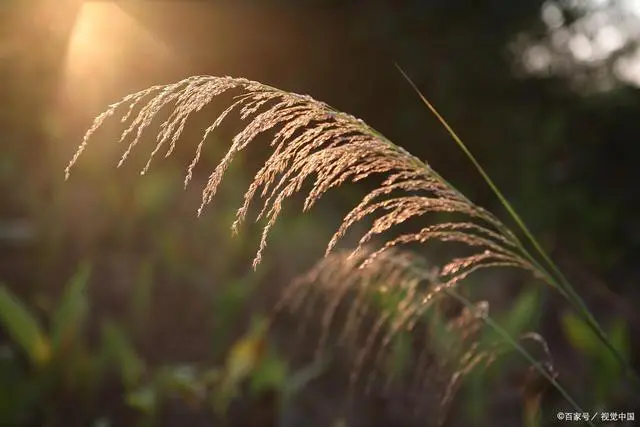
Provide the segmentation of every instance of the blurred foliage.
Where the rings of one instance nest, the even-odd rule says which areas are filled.
[[[594,374],[593,388],[590,392],[590,404],[594,407],[603,410],[613,402],[617,402],[621,398],[623,379],[623,375],[615,361],[598,345],[597,340],[590,331],[586,330],[582,322],[571,313],[565,313],[562,318],[562,325],[564,333],[571,345],[581,352],[586,356],[589,371]],[[614,317],[607,332],[615,348],[628,359],[630,355],[630,338],[627,324],[624,318]]]
[[[535,41],[553,39],[556,31],[571,27],[593,11],[563,10],[564,24],[552,32],[541,18],[541,9],[557,2],[498,0],[489,2],[436,0],[390,1],[277,0],[244,7],[212,6],[215,10],[181,8],[176,2],[157,7],[122,6],[136,22],[180,55],[163,63],[141,47],[122,63],[107,63],[108,70],[122,70],[110,82],[75,83],[84,94],[102,88],[102,96],[92,104],[74,105],[62,88],[68,42],[81,5],[74,0],[37,0],[30,2],[2,2],[0,9],[0,194],[0,425],[132,425],[136,422],[184,426],[191,419],[186,415],[207,408],[205,419],[214,419],[214,401],[250,400],[257,414],[265,390],[276,390],[280,407],[325,369],[325,365],[289,366],[270,342],[260,357],[251,350],[248,367],[229,355],[264,337],[251,328],[251,316],[262,312],[281,285],[321,256],[325,241],[349,204],[364,193],[355,187],[341,193],[345,201],[319,207],[315,214],[292,216],[277,225],[266,263],[254,274],[249,268],[257,237],[254,226],[232,238],[228,229],[246,183],[245,172],[261,162],[250,157],[226,179],[219,203],[198,220],[194,218],[200,195],[180,190],[183,170],[167,159],[149,176],[139,177],[135,168],[105,173],[116,162],[110,148],[96,149],[76,180],[66,186],[62,181],[62,170],[97,110],[132,90],[190,74],[240,75],[311,95],[359,117],[428,162],[483,206],[494,207],[491,195],[396,72],[391,61],[397,60],[463,137],[555,257],[581,260],[567,268],[568,275],[579,277],[580,289],[597,316],[604,319],[613,342],[637,366],[639,323],[635,313],[640,249],[638,149],[640,98],[637,88],[620,82],[601,92],[598,75],[584,79],[585,68],[613,69],[608,62],[583,64],[561,51],[562,72],[524,73],[524,57],[510,49],[523,33]],[[502,289],[495,296],[506,310],[494,314],[497,322],[514,335],[535,328],[548,338],[566,385],[588,407],[615,408],[633,406],[635,393],[626,389],[615,366],[585,328],[556,301],[527,287],[519,294]],[[461,404],[474,420],[510,420],[505,411],[497,381],[506,373],[507,362],[469,380]],[[398,375],[411,368],[406,359],[410,338],[402,333],[395,337],[390,371]],[[224,133],[212,140],[204,154],[210,166],[229,143]],[[227,390],[240,393],[236,400],[211,393],[226,371],[235,373]],[[589,284],[599,277],[614,297],[604,298]],[[191,154],[191,143],[174,158],[181,166]],[[384,296],[380,307],[392,307],[401,296]],[[177,397],[190,411],[171,409]],[[113,135],[104,135],[104,146],[111,147]],[[614,310],[627,302],[631,310]],[[572,75],[582,78],[577,89]]]
[[[16,340],[28,355],[34,364],[39,365],[44,365],[48,363],[50,358],[51,346],[50,341],[46,338],[37,321],[18,300],[3,287],[0,290],[0,312],[9,334]]]
[[[0,423],[4,425],[20,425],[44,409],[56,411],[53,395],[63,389],[73,393],[81,393],[86,401],[96,400],[106,375],[114,371],[125,390],[121,401],[142,414],[138,421],[144,426],[156,419],[166,399],[179,396],[189,407],[202,407],[207,405],[223,419],[231,402],[239,397],[240,388],[249,382],[251,392],[256,395],[269,390],[278,390],[286,399],[307,381],[300,374],[290,375],[287,366],[269,346],[267,337],[268,323],[265,319],[257,319],[249,331],[234,342],[229,351],[224,364],[202,370],[191,364],[181,365],[151,366],[146,363],[133,344],[126,328],[116,322],[107,319],[103,321],[101,339],[97,347],[88,342],[84,327],[89,305],[85,292],[89,276],[88,266],[82,266],[65,288],[63,296],[47,320],[51,327],[50,334],[44,331],[35,314],[29,311],[22,302],[4,286],[0,293],[0,324],[12,338],[11,342],[3,344],[0,374],[3,383],[0,413]],[[21,365],[18,350],[22,350],[31,362],[26,370]],[[56,422],[44,412],[42,423]]]

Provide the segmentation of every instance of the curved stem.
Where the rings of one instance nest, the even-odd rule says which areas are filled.
[[[459,147],[469,159],[516,223],[527,239],[554,274],[552,276],[546,268],[541,268],[541,273],[543,273],[548,283],[555,286],[571,304],[578,314],[598,338],[613,355],[624,370],[627,376],[632,379],[636,387],[640,387],[640,379],[637,374],[620,353],[614,347],[583,301],[560,270],[530,231],[524,222],[475,157],[448,123],[420,91],[415,84],[399,65],[395,64],[399,71],[416,92],[422,101],[454,140]],[[528,256],[535,265],[542,267],[528,252],[524,246],[520,246],[524,254]]]

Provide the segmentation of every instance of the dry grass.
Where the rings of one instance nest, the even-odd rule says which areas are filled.
[[[308,210],[329,190],[349,182],[357,182],[373,175],[385,175],[382,185],[370,193],[347,215],[326,248],[328,254],[354,224],[366,218],[374,218],[373,225],[362,237],[354,253],[366,244],[371,244],[375,237],[410,219],[438,212],[458,213],[467,219],[432,225],[388,241],[364,260],[364,264],[370,262],[388,249],[416,242],[438,241],[463,243],[477,250],[474,255],[452,260],[440,270],[445,286],[452,286],[476,270],[490,267],[509,266],[536,270],[521,252],[515,236],[492,214],[471,202],[425,163],[388,140],[357,118],[340,112],[308,96],[285,92],[257,82],[239,78],[198,76],[189,78],[173,84],[153,87],[127,96],[96,118],[66,170],[66,177],[86,147],[91,137],[106,119],[121,109],[125,110],[121,121],[130,123],[121,136],[120,141],[131,139],[118,165],[122,165],[139,142],[144,131],[164,107],[172,105],[172,114],[160,127],[155,148],[151,152],[142,173],[146,173],[154,157],[162,150],[166,150],[165,156],[171,155],[191,114],[200,110],[226,91],[240,90],[234,101],[206,130],[187,169],[184,184],[188,185],[199,161],[208,135],[216,129],[233,110],[238,110],[246,126],[236,134],[227,153],[210,175],[203,192],[198,215],[214,197],[226,171],[236,155],[247,148],[262,133],[274,130],[275,136],[271,142],[272,152],[247,190],[233,226],[235,231],[246,218],[251,202],[260,197],[262,205],[256,220],[266,219],[260,245],[253,263],[255,268],[259,264],[266,246],[269,233],[282,210],[283,202],[300,191],[305,181],[314,179],[312,187],[306,196],[304,211]]]
[[[225,92],[237,92],[231,104],[206,129],[186,170],[184,184],[188,185],[200,160],[208,136],[233,112],[238,112],[245,126],[235,134],[231,146],[209,177],[203,189],[199,216],[215,196],[225,174],[235,157],[263,134],[272,134],[270,155],[255,175],[245,194],[232,227],[235,232],[249,215],[251,203],[259,199],[256,221],[265,220],[259,247],[253,263],[254,269],[260,263],[271,230],[279,216],[285,201],[300,192],[307,181],[313,182],[306,194],[303,210],[309,210],[330,189],[376,176],[382,177],[380,186],[369,193],[346,216],[327,246],[327,256],[355,224],[367,219],[372,223],[348,256],[324,258],[333,268],[328,270],[326,263],[310,275],[338,274],[338,287],[328,294],[333,296],[322,318],[327,330],[342,296],[357,289],[363,274],[373,274],[382,277],[387,285],[394,283],[407,288],[393,315],[385,313],[378,317],[359,357],[365,358],[373,341],[383,330],[382,348],[386,347],[399,330],[410,330],[438,295],[454,292],[459,282],[478,270],[493,267],[513,267],[527,270],[561,291],[580,311],[585,308],[523,225],[520,226],[552,268],[548,270],[533,257],[513,233],[491,213],[473,203],[424,162],[388,140],[361,120],[337,110],[308,96],[287,92],[248,79],[225,77],[195,76],[173,84],[157,86],[129,95],[111,106],[95,120],[66,170],[67,179],[73,166],[87,147],[92,136],[111,116],[122,111],[122,122],[129,124],[120,137],[120,142],[128,142],[118,166],[126,161],[161,110],[170,108],[171,114],[160,126],[155,145],[141,173],[146,173],[155,157],[164,150],[165,158],[173,153],[191,114],[199,111]],[[407,263],[407,256],[395,251],[410,244],[437,241],[464,244],[473,251],[471,255],[452,259],[440,268],[428,273],[429,287],[418,286],[425,278],[417,279]],[[452,218],[391,239],[380,236],[411,219],[424,218],[433,213],[450,213]],[[485,358],[489,353],[475,354],[471,348],[454,359],[462,364],[453,369],[449,383]],[[360,298],[355,297],[350,317],[345,322],[345,333],[357,329]],[[587,311],[584,318],[608,346],[606,338]],[[468,305],[465,319],[478,318],[477,306]],[[561,390],[554,377],[544,372],[545,377]],[[390,259],[401,262],[391,269],[386,261]],[[522,220],[507,206],[519,225]],[[480,311],[480,317],[487,324],[486,312]],[[304,300],[305,293],[298,291],[298,301]],[[563,393],[575,408],[580,409],[569,396]],[[514,347],[519,345],[512,339],[506,337]],[[358,376],[359,368],[354,369],[353,379]],[[479,169],[494,189],[484,171]],[[450,394],[445,391],[444,404]],[[324,335],[320,346],[328,339]]]
[[[287,287],[274,311],[275,318],[284,309],[292,312],[299,323],[298,334],[303,342],[307,336],[320,336],[314,355],[318,359],[337,354],[346,366],[351,392],[359,385],[367,395],[384,396],[400,406],[404,405],[405,416],[419,421],[420,425],[442,425],[450,411],[456,395],[465,378],[476,369],[485,369],[498,360],[505,351],[513,350],[499,340],[488,338],[485,321],[489,311],[489,302],[480,301],[465,307],[451,297],[451,290],[439,283],[439,272],[414,253],[392,249],[380,255],[363,268],[357,268],[371,253],[365,248],[355,256],[348,250],[332,253],[316,264],[314,268]],[[519,337],[532,343],[538,358],[551,376],[556,377],[546,342],[537,334],[529,333]],[[403,338],[405,346],[401,352],[396,351]],[[315,326],[318,332],[310,333],[309,329]],[[431,296],[426,302],[424,295]]]

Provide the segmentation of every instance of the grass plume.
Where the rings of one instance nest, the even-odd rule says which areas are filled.
[[[144,131],[165,106],[173,105],[171,116],[160,126],[156,145],[141,173],[146,173],[156,155],[165,148],[165,157],[172,154],[190,115],[202,109],[218,96],[230,90],[240,90],[234,101],[205,131],[186,170],[184,185],[188,185],[199,161],[208,135],[216,129],[233,110],[238,110],[241,118],[248,124],[236,134],[228,151],[210,175],[202,193],[202,200],[198,215],[212,201],[227,169],[238,153],[248,148],[258,135],[273,130],[276,134],[271,142],[272,152],[250,184],[232,227],[236,231],[248,215],[250,204],[260,197],[261,205],[256,220],[266,220],[253,266],[258,266],[266,247],[269,233],[280,214],[284,201],[300,191],[306,180],[315,180],[305,199],[303,210],[308,210],[329,190],[349,182],[357,182],[374,175],[385,175],[382,185],[370,193],[346,216],[326,248],[328,254],[352,226],[366,218],[374,218],[373,225],[362,237],[354,253],[383,233],[408,220],[432,213],[442,212],[462,214],[466,219],[432,225],[386,242],[366,260],[365,264],[389,249],[415,242],[441,241],[463,243],[478,250],[472,256],[453,260],[441,270],[447,285],[452,285],[478,269],[499,266],[514,266],[535,272],[535,267],[519,250],[517,239],[494,215],[473,203],[436,173],[430,166],[391,142],[361,120],[337,110],[306,95],[290,93],[250,80],[227,77],[196,76],[165,86],[156,86],[125,97],[96,118],[66,170],[66,176],[88,145],[90,138],[103,123],[120,109],[125,110],[121,121],[130,123],[119,140],[129,142],[118,164],[122,165],[139,143]]]
[[[452,291],[459,282],[480,269],[496,267],[513,267],[526,270],[558,289],[574,306],[607,346],[619,356],[575,292],[459,138],[426,99],[422,99],[444,125],[490,185],[543,260],[538,261],[512,231],[491,213],[472,202],[426,163],[390,141],[363,121],[308,96],[288,92],[251,80],[229,77],[195,76],[171,84],[155,86],[127,96],[112,105],[95,119],[65,171],[66,177],[87,147],[92,136],[111,116],[122,112],[121,121],[128,124],[119,140],[127,145],[117,166],[124,164],[162,109],[170,108],[171,114],[159,127],[156,143],[140,173],[147,173],[155,157],[163,152],[166,158],[173,153],[190,116],[226,92],[238,92],[231,103],[205,130],[185,171],[184,186],[189,185],[201,157],[208,136],[217,129],[232,112],[237,112],[245,125],[236,133],[226,154],[211,172],[203,189],[198,216],[214,198],[226,172],[236,156],[248,148],[262,134],[273,133],[270,155],[255,175],[245,194],[232,226],[235,232],[247,218],[252,203],[259,203],[256,221],[264,220],[265,224],[253,264],[254,268],[260,263],[271,231],[282,210],[284,201],[301,192],[306,181],[313,181],[304,201],[303,210],[308,211],[328,190],[374,176],[382,176],[382,184],[368,194],[348,213],[327,245],[326,254],[330,254],[353,225],[370,218],[372,223],[350,255],[350,259],[359,261],[358,268],[366,268],[391,251],[412,243],[453,242],[465,244],[474,252],[464,257],[452,259],[437,271],[438,291],[420,294],[419,305],[407,305],[400,327],[440,292]],[[411,219],[421,218],[434,213],[453,213],[460,219],[448,220],[385,240],[382,235]],[[364,246],[374,247],[362,257]]]
[[[416,92],[422,102],[441,124],[470,161],[510,215],[542,261],[541,263],[534,257],[520,240],[514,237],[521,253],[526,258],[535,266],[536,275],[562,294],[575,310],[585,323],[594,333],[605,347],[611,352],[624,371],[628,380],[632,382],[635,388],[640,390],[640,378],[628,362],[615,348],[580,296],[532,233],[520,216],[458,135],[437,110],[420,91],[416,85],[400,66],[396,64],[398,70]]]
[[[408,406],[408,414],[425,425],[441,425],[446,419],[458,390],[467,376],[476,369],[485,369],[507,352],[515,350],[525,355],[536,375],[555,385],[577,410],[582,410],[558,383],[547,343],[536,333],[527,333],[515,339],[503,336],[504,332],[489,316],[489,305],[486,301],[470,302],[453,287],[447,287],[438,282],[440,273],[414,252],[392,249],[385,252],[362,268],[358,268],[371,252],[366,247],[354,257],[349,250],[335,251],[320,261],[307,273],[289,285],[274,309],[274,319],[283,310],[292,311],[300,326],[299,337],[316,336],[307,329],[315,325],[320,337],[315,352],[316,359],[340,351],[342,360],[346,361],[351,392],[359,384],[367,395],[385,396]],[[540,361],[523,348],[523,341],[529,342],[540,350]],[[487,329],[493,329],[499,333],[489,335]]]

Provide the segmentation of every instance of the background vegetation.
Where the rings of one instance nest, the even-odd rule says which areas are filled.
[[[156,164],[154,174],[138,178],[135,166],[113,173],[119,154],[116,129],[105,129],[71,185],[63,183],[63,170],[94,115],[126,93],[193,74],[243,76],[314,97],[361,118],[420,158],[424,158],[473,200],[506,218],[494,196],[394,68],[397,60],[458,131],[584,297],[591,310],[634,366],[638,366],[638,296],[640,233],[634,213],[639,205],[636,134],[640,95],[634,83],[635,25],[638,15],[631,2],[457,1],[304,1],[172,3],[114,3],[36,0],[2,3],[0,14],[1,99],[0,216],[0,315],[0,425],[208,425],[223,417],[232,425],[339,425],[343,417],[352,425],[413,425],[394,414],[394,393],[384,402],[358,399],[351,414],[339,404],[347,392],[335,384],[342,373],[325,373],[322,367],[295,362],[298,350],[317,344],[317,334],[297,342],[291,329],[300,319],[287,320],[267,340],[260,327],[283,286],[317,262],[338,222],[368,188],[345,187],[306,215],[284,214],[258,272],[250,271],[260,228],[247,226],[237,238],[228,229],[260,153],[241,158],[205,216],[195,220],[199,191],[181,191],[182,173],[191,156],[191,146]],[[621,381],[615,364],[597,342],[569,313],[563,301],[548,291],[533,292],[528,276],[499,270],[474,278],[467,286],[472,297],[490,300],[492,313],[505,324],[522,322],[548,339],[560,381],[585,409],[631,412],[639,397]],[[470,377],[455,403],[466,411],[455,411],[449,425],[513,425],[520,422],[523,400],[512,391],[520,385],[502,364],[497,370]],[[245,345],[263,345],[262,355],[247,385],[242,374],[226,388],[209,386],[237,366]],[[213,136],[204,161],[213,166],[228,147],[233,126]],[[542,405],[548,418],[570,406],[551,390]],[[206,119],[197,118],[182,138],[197,138]],[[436,262],[443,253],[425,253]]]

